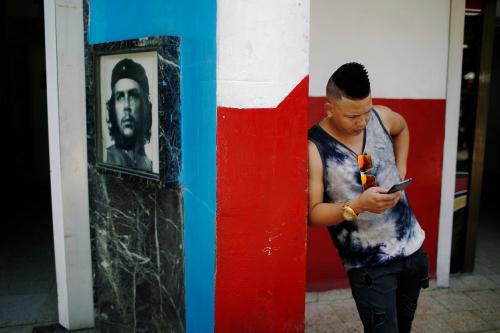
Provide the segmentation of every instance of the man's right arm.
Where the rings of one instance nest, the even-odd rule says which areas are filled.
[[[309,141],[308,146],[309,168],[309,186],[308,190],[309,206],[308,222],[310,226],[329,226],[338,224],[344,221],[342,214],[343,208],[343,204],[324,203],[323,200],[324,187],[323,176],[323,166],[319,152],[315,144]],[[375,213],[382,213],[387,209],[395,206],[401,197],[402,192],[400,191],[390,194],[385,194],[386,189],[378,187],[372,187],[364,192],[359,196],[351,201],[351,206],[357,214],[365,211],[369,211]]]
[[[312,226],[325,226],[334,225],[340,223],[344,220],[342,216],[343,206],[340,204],[324,203],[323,200],[324,187],[323,180],[323,166],[319,152],[315,144],[309,141],[308,145],[309,167],[309,187],[308,185],[309,208],[308,223]]]

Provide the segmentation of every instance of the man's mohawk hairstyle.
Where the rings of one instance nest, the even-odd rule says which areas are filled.
[[[363,65],[355,62],[351,62],[343,65],[334,72],[330,78],[327,87],[327,95],[330,96],[332,95],[336,97],[339,93],[344,96],[350,99],[357,100],[365,98],[370,94],[370,83],[367,71]]]

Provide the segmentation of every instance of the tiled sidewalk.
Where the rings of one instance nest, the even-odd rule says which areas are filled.
[[[437,288],[434,280],[429,288],[423,291],[420,297],[412,332],[436,333],[459,332],[500,332],[500,223],[498,219],[497,208],[498,204],[492,200],[482,202],[476,250],[474,274],[452,274],[450,281],[450,288]],[[306,293],[306,333],[363,332],[357,311],[349,289],[344,289],[318,293]],[[495,192],[484,192],[483,198],[493,198]],[[498,188],[488,183],[484,183],[492,189]]]
[[[478,275],[452,275],[450,289],[437,288],[433,280],[430,288],[423,291],[420,297],[417,311],[413,326],[413,332],[437,333],[454,332],[500,332],[500,274]],[[306,333],[363,332],[356,308],[349,289],[342,289],[325,292],[307,294],[306,314]]]
[[[478,231],[478,239],[476,252],[474,274],[455,274],[450,277],[450,288],[437,288],[435,282],[431,280],[431,286],[421,293],[412,332],[438,333],[455,332],[500,332],[500,224],[494,215],[489,213],[482,216],[482,222]],[[353,332],[363,332],[357,311],[349,289],[344,289],[318,293],[307,293],[306,300],[306,333]],[[493,212],[493,208],[487,211]]]

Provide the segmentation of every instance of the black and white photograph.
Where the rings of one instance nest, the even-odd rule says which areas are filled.
[[[159,174],[158,96],[158,55],[156,51],[102,55],[99,59],[99,97],[98,105],[99,109],[100,135],[101,140],[97,143],[101,153],[99,162],[107,166],[122,169],[128,169],[132,172],[144,172],[154,174]]]

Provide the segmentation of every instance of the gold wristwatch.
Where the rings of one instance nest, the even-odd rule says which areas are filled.
[[[350,201],[346,201],[343,205],[342,217],[347,221],[352,221],[356,220],[358,216],[354,210],[350,205],[351,203]]]

